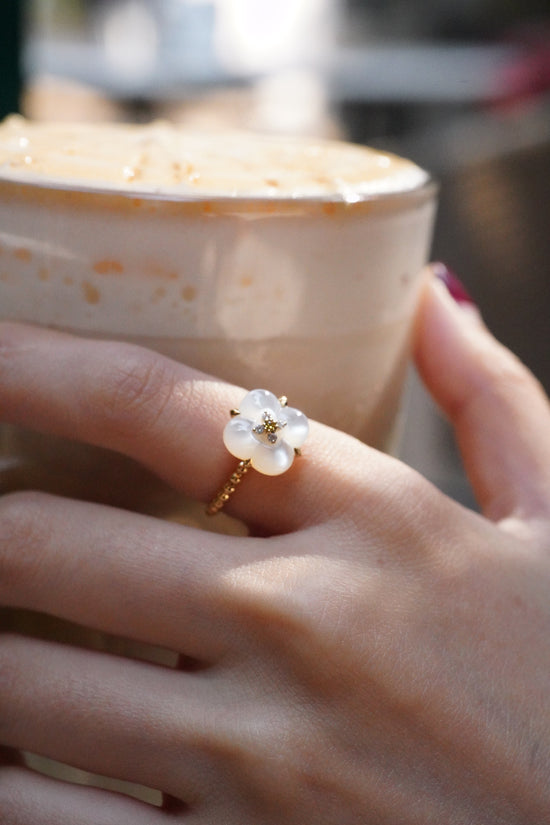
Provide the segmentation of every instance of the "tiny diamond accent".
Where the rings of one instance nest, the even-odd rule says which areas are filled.
[[[277,431],[283,429],[287,423],[286,421],[281,422],[274,418],[269,411],[265,410],[263,414],[263,424],[259,424],[253,427],[253,432],[259,435],[263,435],[266,434],[267,439],[270,444],[275,445],[278,440]]]

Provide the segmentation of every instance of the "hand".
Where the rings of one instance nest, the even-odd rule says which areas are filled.
[[[474,314],[455,305],[441,287],[430,284],[422,304],[416,339],[416,360],[428,386],[451,419],[483,514],[476,514],[451,501],[406,466],[322,425],[314,425],[302,458],[285,477],[269,478],[250,472],[229,506],[255,533],[245,538],[218,536],[121,510],[34,493],[7,494],[0,502],[0,604],[46,612],[95,629],[167,648],[196,660],[196,669],[184,671],[5,633],[0,638],[0,745],[42,754],[85,770],[154,787],[167,796],[164,810],[106,791],[59,783],[7,762],[0,770],[0,808],[4,825],[160,825],[166,821],[198,825],[429,825],[532,825],[550,821],[550,415],[546,398],[532,376],[488,334]],[[207,502],[234,467],[220,440],[227,410],[239,402],[242,392],[137,347],[83,340],[27,327],[0,325],[0,409],[3,420],[111,448],[131,455],[184,493]]]

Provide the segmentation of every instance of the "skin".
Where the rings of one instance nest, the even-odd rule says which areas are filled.
[[[550,412],[547,399],[531,374],[487,332],[474,310],[456,305],[440,285],[428,284],[420,312],[415,339],[416,362],[428,388],[451,420],[482,513],[476,514],[451,501],[404,464],[315,423],[303,454],[286,476],[269,479],[251,471],[227,508],[252,527],[252,537],[226,537],[104,506],[33,492],[12,493],[0,499],[0,604],[47,612],[98,630],[165,647],[184,655],[193,667],[172,668],[4,632],[0,636],[0,807],[3,825],[157,825],[170,821],[196,825],[401,825],[513,825],[550,822]],[[30,327],[0,324],[0,414],[3,420],[111,448],[133,457],[184,493],[207,502],[235,466],[219,437],[228,415],[244,392],[133,346],[83,340]],[[19,749],[41,754],[89,771],[146,785],[165,794],[163,809],[121,795],[57,782],[16,763]]]

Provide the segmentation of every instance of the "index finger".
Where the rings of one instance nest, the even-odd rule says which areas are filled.
[[[0,323],[0,415],[4,421],[118,451],[140,462],[184,494],[208,503],[234,470],[238,460],[228,454],[221,437],[231,409],[238,405],[246,392],[138,346],[104,341],[94,341],[30,326]],[[373,467],[389,460],[349,437],[315,423],[301,456],[283,476],[267,477],[251,470],[227,506],[227,510],[265,533],[281,533],[324,521],[343,509],[366,504],[358,493],[373,495]],[[397,461],[390,472],[399,474]]]

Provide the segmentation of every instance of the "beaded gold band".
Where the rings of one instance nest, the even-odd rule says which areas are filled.
[[[309,432],[309,425],[307,417],[297,409],[289,407],[286,397],[277,398],[274,394],[266,390],[258,389],[247,393],[239,408],[230,411],[231,418],[224,430],[223,437],[224,443],[229,452],[239,459],[239,464],[228,480],[212,500],[206,509],[207,515],[214,515],[221,510],[233,494],[244,476],[251,467],[263,474],[273,476],[282,474],[290,468]]]
[[[237,467],[228,480],[207,507],[206,511],[207,515],[214,515],[220,511],[235,491],[236,487],[240,482],[251,466],[250,459],[244,461],[240,461]]]

